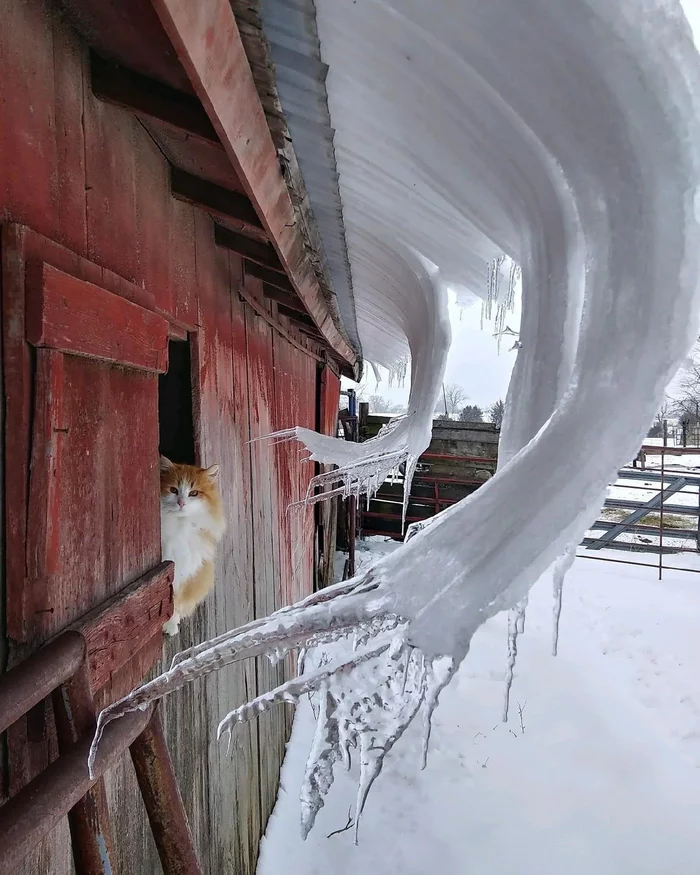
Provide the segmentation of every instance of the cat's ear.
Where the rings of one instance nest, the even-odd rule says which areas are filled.
[[[217,479],[220,468],[219,464],[211,466],[205,470],[205,474],[213,480]]]
[[[168,471],[173,469],[174,465],[169,459],[162,455],[160,455],[160,471],[163,472]]]

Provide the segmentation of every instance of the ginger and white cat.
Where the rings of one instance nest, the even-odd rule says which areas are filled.
[[[195,466],[175,464],[162,455],[160,459],[161,505],[161,531],[162,559],[174,561],[174,613],[162,628],[167,635],[177,634],[180,619],[189,616],[214,586],[214,561],[216,546],[225,531],[222,502],[216,483],[220,466],[216,465],[203,469]]]

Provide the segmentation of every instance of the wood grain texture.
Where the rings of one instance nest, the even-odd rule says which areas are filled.
[[[331,585],[334,581],[334,555],[336,546],[338,499],[335,498],[318,504],[319,543],[319,566],[317,570],[317,586],[322,587]],[[327,365],[319,370],[319,417],[318,430],[325,434],[335,436],[337,429],[340,392],[340,378]],[[319,470],[324,472],[333,469],[331,465],[320,465]]]
[[[167,369],[168,325],[163,317],[93,284],[69,275],[43,262],[30,272],[27,283],[26,328],[28,342],[34,345],[155,373],[164,373]]]
[[[93,692],[99,690],[144,647],[155,637],[161,645],[162,639],[162,626],[172,615],[173,604],[172,593],[172,584],[174,569],[172,562],[163,562],[84,616],[73,627],[85,637],[91,688]]]
[[[27,342],[26,291],[45,266],[68,276],[73,291],[94,288],[168,321],[167,335],[192,338],[197,458],[218,463],[229,528],[218,555],[216,590],[165,647],[165,655],[250,620],[309,588],[313,532],[300,525],[293,537],[284,515],[288,496],[300,492],[313,468],[301,464],[297,446],[264,451],[251,466],[251,420],[255,433],[294,419],[313,428],[317,347],[279,318],[254,278],[258,318],[237,295],[243,281],[242,259],[215,246],[213,225],[207,214],[170,196],[168,163],[141,122],[125,108],[98,101],[91,92],[87,46],[45,0],[7,0],[0,37],[0,71],[7,89],[0,104],[0,198],[5,419],[6,620],[10,665],[19,661],[48,638],[123,593],[159,563],[157,371],[125,367],[123,353],[104,355],[116,341],[107,336],[97,358],[49,345],[34,347]],[[214,726],[224,713],[283,677],[283,665],[274,677],[265,666],[233,665],[169,698],[164,708],[167,737],[193,832],[206,871],[254,874],[259,837],[275,797],[288,717],[277,716],[244,728],[233,738],[232,756],[215,740]],[[99,4],[70,0],[90,37],[122,62],[179,90],[193,92],[155,16],[129,21],[140,9],[135,0]],[[93,662],[98,707],[112,701],[163,665],[156,601],[150,606],[130,602],[135,624],[122,642],[116,622],[109,656],[96,641]],[[138,792],[130,764],[122,762],[105,778],[117,841],[115,872],[157,871],[157,858],[142,808],[131,803]],[[57,755],[51,709],[42,703],[10,731],[9,786],[13,793]],[[163,122],[149,123],[187,171],[238,193],[243,187],[218,144],[184,136]],[[72,872],[68,831],[64,823],[32,853],[19,875]],[[287,357],[292,383],[282,417],[283,377],[273,371]],[[35,341],[50,340],[43,303],[39,301]],[[265,337],[250,364],[247,328],[254,321],[252,347]],[[301,577],[289,576],[294,548]],[[276,478],[282,452],[285,486]],[[41,519],[29,507],[52,507]],[[84,350],[87,331],[72,338]],[[280,172],[274,157],[270,179]]]
[[[207,141],[219,142],[215,131],[197,98],[177,90],[152,78],[144,76],[122,65],[104,59],[94,52],[90,52],[91,87],[95,96],[102,100],[132,111],[142,116],[164,122]]]
[[[213,0],[205,4],[193,4],[183,0],[153,0],[153,4],[186,72],[261,220],[299,296],[330,345],[351,369],[355,367],[358,358],[336,326],[304,247],[302,236],[297,225],[293,205],[277,160],[277,155],[229,0]]]
[[[267,616],[283,603],[279,540],[279,500],[275,447],[270,441],[254,441],[276,430],[273,342],[274,334],[269,325],[247,306],[245,311],[248,388],[251,444],[253,539],[255,590],[255,612],[258,617]],[[284,748],[285,731],[283,711],[274,709],[257,719],[261,753],[260,770],[261,792],[261,821],[265,824],[272,810],[276,797],[278,775]],[[281,684],[285,678],[283,664],[271,665],[267,659],[261,657],[257,662],[259,694]]]
[[[63,354],[51,349],[42,349],[37,352],[34,386],[34,413],[33,426],[35,437],[33,442],[30,475],[27,546],[27,576],[32,584],[44,579],[58,571],[60,539],[60,491],[62,483],[62,449],[64,437],[67,431],[63,415],[63,399],[64,379]]]

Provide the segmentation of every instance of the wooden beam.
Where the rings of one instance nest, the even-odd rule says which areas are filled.
[[[91,84],[94,95],[99,99],[141,115],[164,122],[201,139],[219,144],[219,138],[199,100],[195,97],[133,71],[114,62],[107,61],[91,50],[90,56]]]
[[[290,195],[279,167],[277,154],[229,0],[210,0],[194,3],[190,0],[151,0],[183,66],[268,234],[297,293],[332,348],[350,367],[358,377],[360,364],[354,351],[336,325],[304,246]]]
[[[267,298],[285,306],[287,308],[296,312],[306,314],[306,311],[301,301],[296,297],[278,288],[267,283],[263,283],[263,295]]]
[[[107,681],[156,635],[161,637],[163,624],[172,616],[173,605],[172,586],[174,567],[172,562],[165,560],[79,620],[71,627],[81,633],[86,642],[88,664],[93,692],[101,689]]]
[[[262,243],[240,234],[218,224],[215,224],[215,244],[234,252],[248,260],[268,269],[283,273],[285,272],[273,247],[266,243]]]
[[[203,209],[215,216],[236,223],[243,231],[265,238],[264,229],[251,202],[245,195],[235,192],[171,166],[171,193],[178,199]]]
[[[254,277],[291,295],[296,296],[296,292],[293,285],[285,275],[266,268],[252,261],[245,260],[245,270],[246,274]]]
[[[165,373],[168,366],[168,323],[164,317],[93,284],[69,275],[46,263],[33,263],[27,273],[26,284],[26,339],[31,345],[127,366],[154,373]]]
[[[316,326],[311,317],[286,306],[282,304],[278,304],[278,313],[288,318],[298,326],[312,330],[308,333],[315,333],[320,335]]]

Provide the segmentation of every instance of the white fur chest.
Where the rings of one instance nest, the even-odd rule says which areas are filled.
[[[162,559],[173,561],[175,565],[173,588],[176,592],[185,581],[197,572],[205,561],[214,559],[215,547],[211,535],[206,532],[192,519],[183,518],[171,513],[162,513],[161,518],[161,533]]]

